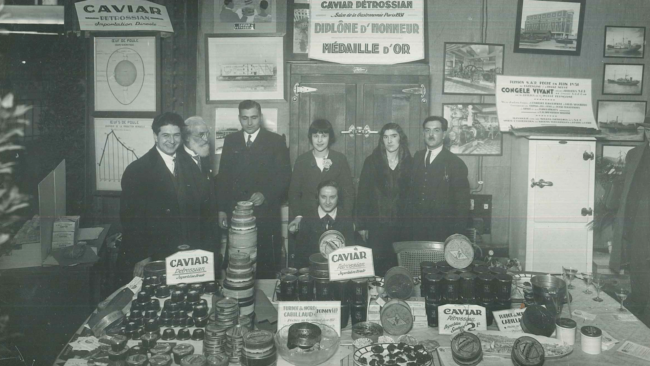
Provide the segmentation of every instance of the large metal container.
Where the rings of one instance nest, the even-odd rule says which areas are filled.
[[[531,282],[533,289],[533,294],[535,301],[538,305],[544,305],[555,314],[560,314],[562,310],[563,304],[566,300],[567,296],[567,287],[565,281],[559,278],[546,274],[548,275],[539,275],[532,277]]]

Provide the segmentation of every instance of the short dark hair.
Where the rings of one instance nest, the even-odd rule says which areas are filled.
[[[262,114],[261,107],[259,103],[255,101],[251,100],[245,100],[241,102],[240,102],[238,107],[239,111],[255,108],[257,108],[259,113]]]
[[[308,130],[308,138],[310,145],[312,142],[312,135],[319,133],[328,134],[329,136],[328,147],[333,145],[336,141],[336,138],[332,124],[326,119],[315,119],[311,124]]]
[[[168,125],[173,125],[178,127],[182,131],[184,127],[184,122],[183,118],[179,115],[175,113],[171,112],[164,112],[154,118],[152,125],[152,129],[154,134],[158,135],[162,127]]]
[[[447,131],[448,127],[448,122],[444,117],[438,116],[428,116],[424,121],[422,125],[423,130],[425,127],[426,123],[433,121],[437,121],[441,123],[441,126],[443,131]]]
[[[337,193],[340,197],[340,193],[339,184],[334,180],[327,180],[320,182],[318,185],[317,192],[317,196],[321,195],[320,194],[321,189],[325,187],[332,187],[336,189],[337,191]]]
[[[264,10],[266,10],[267,9],[269,5],[268,1],[264,0],[261,0],[259,4],[259,7]]]

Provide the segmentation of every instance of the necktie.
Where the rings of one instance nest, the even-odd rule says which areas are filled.
[[[324,217],[326,230],[329,230],[332,226],[333,222],[333,218],[328,214],[327,213]]]
[[[250,148],[250,147],[252,144],[253,143],[251,139],[251,135],[248,135],[248,139],[246,143],[246,147],[249,148]]]
[[[200,171],[202,171],[201,164],[201,159],[199,155],[195,155],[191,157],[196,161],[196,162]]]
[[[428,167],[430,164],[431,150],[428,150],[427,153],[425,160],[425,167]]]
[[[178,171],[176,161],[176,157],[173,157],[173,173],[174,177],[177,177],[178,175]]]

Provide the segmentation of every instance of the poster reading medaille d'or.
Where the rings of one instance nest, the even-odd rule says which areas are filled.
[[[424,59],[424,0],[349,1],[343,0],[324,1],[320,0],[311,0],[311,13],[309,58],[344,64],[396,64]]]

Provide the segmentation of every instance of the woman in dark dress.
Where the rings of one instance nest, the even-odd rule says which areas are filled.
[[[392,247],[392,243],[403,240],[404,205],[406,200],[412,163],[407,137],[400,126],[395,123],[387,123],[381,130],[379,143],[371,155],[366,158],[361,172],[358,191],[356,217],[357,229],[360,235],[365,239],[369,247],[373,249],[373,256],[376,275],[383,276],[388,269],[397,265],[397,259]]]

